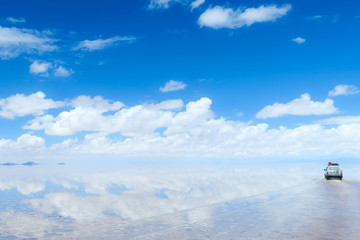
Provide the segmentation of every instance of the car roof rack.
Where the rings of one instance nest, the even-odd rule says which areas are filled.
[[[328,162],[328,165],[339,166],[339,164],[337,163]]]

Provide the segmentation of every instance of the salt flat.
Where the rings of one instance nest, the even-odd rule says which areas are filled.
[[[286,189],[280,191],[232,201],[189,211],[182,213],[162,217],[157,221],[165,223],[167,218],[177,218],[181,216],[186,220],[186,215],[198,212],[212,212],[211,217],[192,222],[177,225],[138,237],[135,239],[212,239],[358,239],[360,231],[359,227],[360,219],[360,183],[356,181],[328,181],[318,180],[308,184]]]
[[[0,168],[0,196],[2,201],[0,207],[0,239],[7,239],[235,239],[357,239],[360,216],[360,181],[346,176],[350,171],[346,168],[344,181],[333,180],[329,181],[323,180],[320,166],[304,164],[247,167],[243,165],[225,166],[185,166],[173,168],[168,166],[163,168],[151,166],[111,166],[103,169],[66,165],[62,166],[40,165],[33,166],[16,166]]]

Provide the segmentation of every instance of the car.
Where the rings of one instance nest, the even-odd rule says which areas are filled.
[[[327,167],[328,168],[324,169],[324,175],[326,180],[332,179],[333,178],[337,178],[341,180],[343,179],[343,171],[338,163],[335,163],[329,162]]]

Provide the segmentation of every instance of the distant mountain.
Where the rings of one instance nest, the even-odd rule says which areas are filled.
[[[38,165],[38,163],[32,162],[25,162],[27,163],[23,163],[22,165],[27,166],[31,166]]]
[[[0,164],[6,166],[10,166],[19,165],[16,163],[7,162],[7,163]]]
[[[13,166],[18,165],[31,166],[38,165],[38,163],[32,162],[28,162],[20,164],[18,163],[7,162],[5,163],[0,164],[0,165],[7,166]]]

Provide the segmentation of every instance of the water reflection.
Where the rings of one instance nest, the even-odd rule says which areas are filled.
[[[134,238],[139,239],[169,239],[169,235],[173,239],[358,239],[360,218],[360,212],[358,205],[360,198],[360,181],[339,181],[329,182],[321,180],[316,180],[309,183],[299,185],[293,188],[284,189],[276,192],[212,205],[156,218],[152,222],[157,222],[156,226],[161,226],[161,222],[165,222],[169,219],[177,216],[186,219],[186,215],[200,209],[212,211],[212,215],[204,219],[192,223],[188,222],[165,228],[158,228],[140,236]]]
[[[296,186],[319,179],[319,173],[288,166],[277,167],[276,175],[273,168],[245,168],[241,166],[221,167],[217,166],[195,167],[165,167],[111,166],[100,169],[96,167],[73,166],[68,165],[60,165],[13,166],[10,171],[7,167],[0,168],[0,194],[1,198],[0,215],[0,238],[18,239],[31,238],[63,239],[79,236],[98,236],[102,238],[113,235],[130,238],[151,236],[154,232],[168,231],[176,226],[193,225],[198,223],[205,224],[208,228],[215,224],[214,216],[219,217],[228,212],[244,211],[244,207],[250,204],[256,204],[275,200],[282,196],[275,194],[263,194],[249,200],[243,198],[292,186]],[[259,209],[252,209],[252,219],[256,218]],[[261,209],[261,217],[265,213],[271,209]]]

